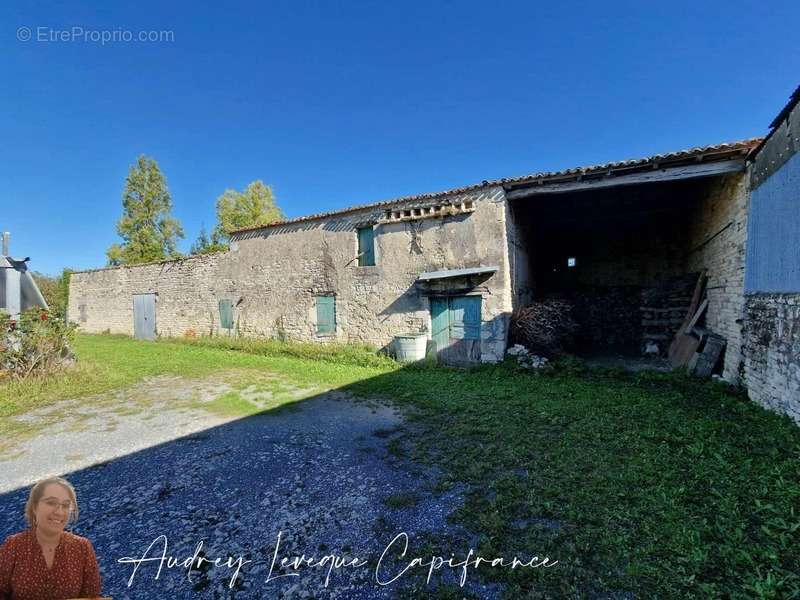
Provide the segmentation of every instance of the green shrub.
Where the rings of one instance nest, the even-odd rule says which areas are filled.
[[[366,367],[385,367],[398,366],[395,361],[370,346],[362,344],[322,343],[292,341],[275,339],[250,337],[184,337],[178,338],[165,338],[163,341],[243,352],[250,354],[266,356],[284,356],[342,364]]]
[[[559,375],[571,377],[575,377],[585,375],[587,372],[586,364],[580,359],[573,355],[565,355],[551,364],[552,372]]]
[[[44,309],[32,308],[21,313],[18,320],[13,320],[6,312],[0,312],[0,377],[25,378],[32,375],[48,373],[62,366],[72,358],[69,344],[73,338],[76,326],[67,322],[64,318]]]

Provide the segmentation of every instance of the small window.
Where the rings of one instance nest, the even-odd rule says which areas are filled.
[[[335,300],[335,296],[316,296],[317,330],[317,334],[335,334],[336,330],[336,321]]]
[[[574,257],[569,257],[567,260],[567,267],[572,268],[576,266],[576,258]]]
[[[231,300],[227,299],[221,299],[218,303],[219,307],[220,321],[220,327],[224,329],[233,329],[233,308]]]
[[[374,237],[374,231],[372,226],[367,227],[362,227],[357,229],[358,239],[358,266],[375,266]]]

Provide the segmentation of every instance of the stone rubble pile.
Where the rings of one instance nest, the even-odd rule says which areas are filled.
[[[539,369],[548,365],[549,361],[547,358],[533,354],[524,346],[519,344],[516,344],[507,350],[507,354],[515,358],[520,366],[526,369]]]

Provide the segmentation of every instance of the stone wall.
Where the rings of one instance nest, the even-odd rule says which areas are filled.
[[[744,346],[744,377],[750,398],[761,405],[789,416],[800,425],[800,246],[797,241],[800,230],[800,113],[800,103],[784,110],[782,121],[775,123],[773,130],[751,164],[751,218],[748,232],[747,277]],[[792,100],[797,101],[800,87]]]
[[[800,294],[748,294],[746,302],[745,353],[745,373],[749,397],[762,405],[777,412],[787,414],[800,425]]]
[[[219,280],[220,265],[230,261],[225,253],[220,253],[130,267],[119,267],[72,273],[70,284],[68,319],[79,324],[81,331],[93,333],[107,332],[133,335],[133,294],[146,293],[157,293],[157,329],[162,335],[200,335],[219,334],[218,299],[234,297],[235,287],[232,282]]]
[[[716,180],[711,184],[707,194],[696,205],[689,218],[688,257],[687,272],[699,272],[705,269],[708,277],[707,292],[709,303],[705,318],[707,327],[728,339],[724,360],[723,378],[732,383],[740,383],[742,368],[742,321],[744,314],[744,269],[747,233],[748,198],[747,187],[747,176],[743,174],[732,174]]]
[[[157,293],[157,332],[165,336],[224,334],[219,328],[218,300],[230,299],[234,306],[235,330],[244,335],[284,336],[301,340],[367,342],[381,347],[389,343],[395,334],[430,330],[429,299],[416,288],[415,281],[421,272],[480,266],[495,266],[499,271],[476,289],[482,296],[481,354],[484,362],[502,359],[512,302],[506,235],[506,203],[502,188],[487,188],[470,193],[422,203],[376,207],[237,234],[228,252],[149,265],[112,268],[72,274],[69,315],[84,331],[133,333],[132,294]],[[434,216],[413,220],[387,221],[387,211],[446,203],[457,204],[473,202],[473,209],[454,216]],[[336,331],[333,336],[317,334],[315,296],[336,295]],[[370,223],[375,225],[376,266],[358,266],[356,227]]]
[[[513,202],[508,202],[506,215],[507,223],[508,251],[514,307],[516,309],[526,306],[533,302],[535,298],[535,291],[533,275],[533,258],[529,252],[529,238],[533,235],[529,227],[525,227],[522,220],[518,214],[516,206]]]

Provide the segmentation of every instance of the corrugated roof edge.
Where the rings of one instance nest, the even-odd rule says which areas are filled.
[[[364,210],[418,201],[430,200],[469,192],[484,188],[514,185],[536,181],[571,176],[580,176],[597,172],[648,166],[654,163],[662,164],[696,158],[707,162],[728,159],[731,154],[747,155],[762,142],[763,138],[753,138],[682,150],[640,158],[613,162],[596,165],[570,168],[553,172],[542,172],[518,177],[489,180],[443,191],[413,195],[348,207],[331,211],[312,214],[262,225],[245,228],[231,232],[232,236],[237,234],[327,218]]]
[[[800,100],[800,84],[791,95],[787,103],[769,125],[771,129],[776,129],[789,114]]]
[[[787,103],[769,125],[770,130],[768,134],[762,138],[760,142],[751,152],[748,156],[749,161],[753,161],[780,125],[789,115],[798,103],[800,103],[800,84],[791,95]]]

